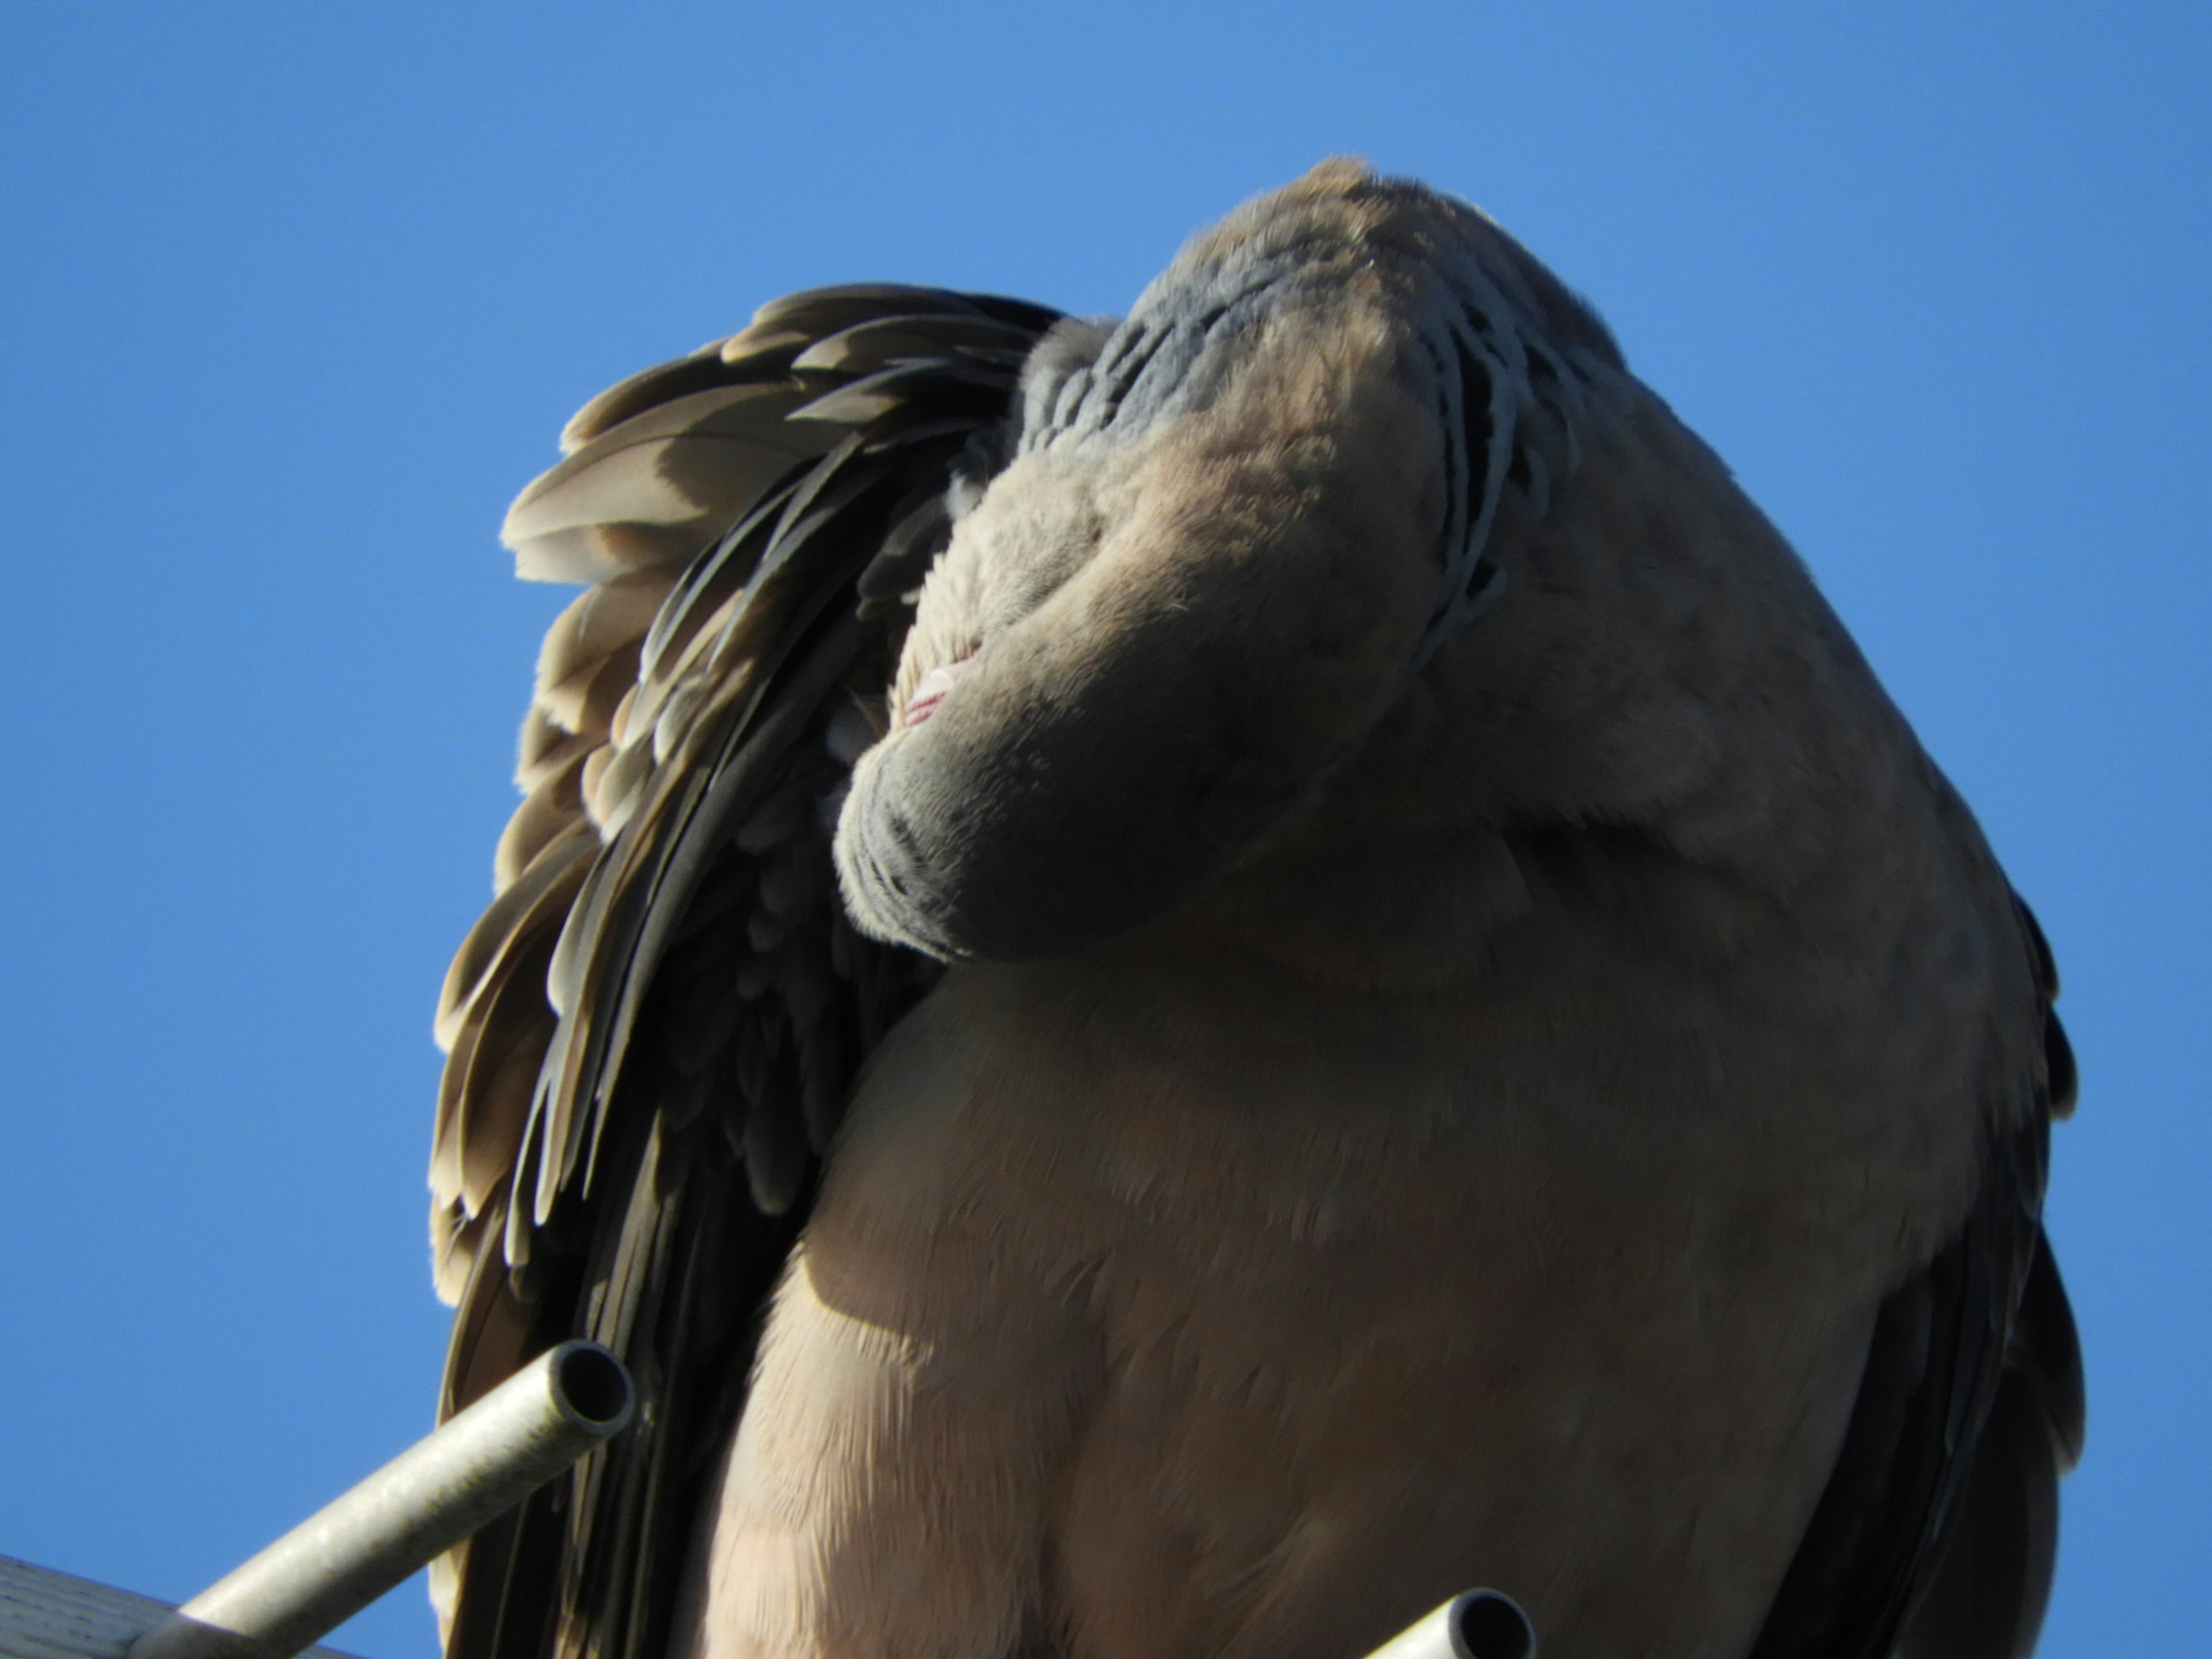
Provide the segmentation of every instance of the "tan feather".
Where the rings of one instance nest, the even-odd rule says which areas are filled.
[[[580,737],[571,738],[565,750],[568,758],[559,767],[539,768],[540,781],[512,816],[496,847],[495,856],[495,888],[501,891],[511,885],[544,848],[574,829],[585,816],[580,780],[590,763],[604,751],[595,739]]]
[[[977,314],[971,297],[942,291],[920,290],[886,284],[846,284],[803,291],[768,302],[757,310],[749,328],[724,348],[726,352],[742,343],[791,334],[812,342],[885,316],[945,315],[963,318]]]
[[[493,1192],[501,1188],[514,1167],[532,1101],[544,1050],[552,1034],[554,1017],[544,997],[543,974],[553,942],[546,935],[532,949],[518,955],[486,1012],[482,1029],[471,1052],[459,1103],[455,1139],[459,1142],[460,1184],[457,1197],[465,1214],[480,1214]]]
[[[805,393],[784,383],[713,387],[638,415],[602,433],[526,487],[508,510],[501,536],[517,554],[518,574],[532,580],[602,582],[631,565],[679,562],[689,557],[794,463],[828,447],[836,437],[784,423],[784,416],[807,400]]]
[[[817,341],[795,358],[791,366],[796,373],[836,373],[857,377],[870,374],[900,363],[942,358],[948,345],[966,355],[982,355],[1018,364],[1026,356],[1031,337],[1024,331],[988,318],[936,318],[919,327],[908,319],[894,317],[861,323]]]
[[[790,359],[809,342],[805,337],[793,335],[787,341],[756,340],[741,343],[742,336],[706,343],[690,355],[645,369],[592,398],[568,421],[558,441],[563,453],[573,453],[635,415],[700,392],[726,386],[779,380]]]
[[[673,573],[649,570],[627,572],[586,590],[553,622],[542,644],[537,670],[538,696],[543,703],[549,689],[571,681],[618,650],[642,641],[675,581]]]
[[[539,688],[536,703],[555,723],[572,732],[604,739],[611,733],[614,713],[637,682],[640,641],[633,640],[613,647],[607,654],[580,665],[564,680]]]
[[[534,707],[526,712],[518,740],[518,762],[514,781],[526,796],[569,764],[571,760],[597,746],[600,739],[572,732],[550,720],[542,711]],[[619,742],[622,709],[618,704],[612,737]]]
[[[475,1085],[477,1052],[494,1009],[510,990],[523,1000],[509,1018],[521,1019],[532,999],[544,1006],[544,971],[557,929],[587,871],[592,834],[580,825],[548,848],[488,911],[451,969],[434,1034],[448,1057],[441,1078],[430,1172],[434,1200],[441,1206],[459,1200],[465,1187],[483,1188],[482,1180],[471,1183],[465,1171],[489,1153],[465,1146],[471,1119],[469,1092]],[[550,1030],[538,1032],[539,1052]]]
[[[593,848],[590,835],[580,828],[540,851],[519,878],[502,890],[470,932],[450,966],[441,996],[434,1031],[441,1047],[451,1052],[458,1035],[458,1023],[490,981],[501,961],[521,939],[542,926],[546,917],[564,913],[572,891],[563,884],[581,878],[580,868]]]

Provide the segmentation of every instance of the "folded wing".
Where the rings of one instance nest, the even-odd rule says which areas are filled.
[[[2071,1112],[2075,1088],[2075,1062],[2054,1009],[2058,981],[2048,947],[2030,911],[2015,899],[2021,942],[2033,959],[2043,1044],[2031,1103],[1984,1102],[1992,1120],[2017,1126],[1992,1133],[1980,1195],[1959,1237],[1885,1302],[1875,1331],[1856,1408],[1832,1477],[1766,1620],[1752,1659],[2027,1659],[2036,1645],[2056,1560],[2058,1478],[2080,1456],[2086,1415],[2081,1363],[2071,1312],[2041,1220],[2051,1121]]]
[[[454,1656],[654,1655],[662,1649],[700,1480],[741,1403],[757,1307],[781,1266],[856,1066],[937,971],[915,953],[856,937],[843,921],[828,848],[852,759],[878,736],[914,589],[947,533],[947,488],[997,467],[1024,360],[1057,314],[1017,301],[883,285],[811,290],[766,306],[743,333],[624,381],[587,404],[562,434],[567,457],[518,498],[504,529],[524,576],[590,584],[547,634],[517,775],[526,797],[498,847],[495,897],[452,965],[436,1025],[447,1054],[431,1165],[433,1242],[440,1291],[458,1304],[441,1409],[457,1411],[554,1341],[589,1336],[622,1353],[641,1389],[641,1425],[442,1564],[440,1587]]]

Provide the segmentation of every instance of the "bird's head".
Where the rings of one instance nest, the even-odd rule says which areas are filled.
[[[890,731],[860,762],[838,827],[837,858],[848,908],[864,930],[945,957],[1020,960],[1075,951],[1161,915],[1244,857],[1355,748],[1471,607],[1490,508],[1504,477],[1522,356],[1498,333],[1535,302],[1486,287],[1472,299],[1447,281],[1453,255],[1480,279],[1470,209],[1334,162],[1197,237],[1118,325],[1066,325],[1041,345],[1028,370],[1013,459],[968,501],[923,588],[892,692]],[[1479,301],[1486,341],[1460,320]]]

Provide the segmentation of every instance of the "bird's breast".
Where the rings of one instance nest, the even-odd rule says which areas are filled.
[[[1097,1659],[1149,1659],[1165,1652],[1346,1654],[1474,1582],[1505,1588],[1562,1630],[1602,1635],[1612,1654],[1723,1652],[1750,1636],[1822,1484],[1852,1397],[1866,1333],[1914,1206],[1844,1066],[1769,1063],[1770,1042],[1693,987],[1540,981],[1502,996],[1314,994],[1204,959],[1164,960],[1141,946],[1054,965],[957,969],[882,1050],[858,1097],[811,1243],[817,1284],[866,1285],[867,1319],[922,1343],[970,1340],[1011,1286],[1065,1310],[1085,1375],[1049,1494],[1048,1615]]]

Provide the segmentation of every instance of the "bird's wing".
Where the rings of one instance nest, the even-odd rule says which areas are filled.
[[[2022,946],[2033,956],[2043,1046],[2029,1102],[1986,1101],[1992,1129],[1979,1196],[1959,1237],[1881,1308],[1853,1413],[1833,1472],[1753,1649],[1753,1659],[2026,1659],[2035,1648],[2057,1550],[2057,1479],[2080,1455],[2085,1413],[2081,1364],[2070,1310],[2041,1221],[2050,1121],[2072,1109],[2075,1062],[2052,1006],[2058,987],[2051,952],[2031,913],[2014,898]]]
[[[830,836],[853,758],[877,736],[914,589],[948,534],[948,486],[994,468],[1028,352],[1057,314],[1013,300],[872,285],[810,291],[766,306],[744,332],[624,381],[586,406],[562,434],[567,458],[520,496],[504,529],[523,576],[590,584],[548,633],[520,754],[524,800],[499,844],[495,900],[460,949],[444,988],[436,1031],[447,1053],[431,1164],[433,1245],[441,1292],[458,1304],[441,1408],[453,1413],[558,1340],[588,1336],[621,1353],[640,1386],[637,1426],[447,1560],[440,1572],[452,1654],[477,1659],[659,1654],[702,1475],[741,1400],[758,1308],[780,1269],[859,1061],[936,971],[923,957],[852,933],[838,904]]]

